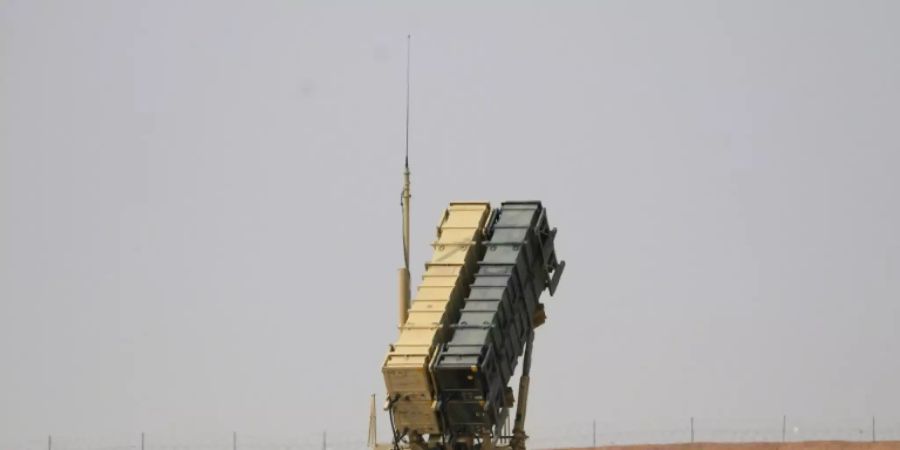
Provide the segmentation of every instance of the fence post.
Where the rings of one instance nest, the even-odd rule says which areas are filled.
[[[237,450],[237,436],[236,432],[237,431],[233,432],[233,450]]]
[[[145,433],[143,432],[141,432],[141,450],[144,450],[145,448]]]
[[[782,442],[786,442],[786,415],[783,415],[782,430]]]
[[[694,419],[692,416],[690,419],[690,442],[693,443],[694,443]]]
[[[48,450],[52,450],[52,435],[48,435],[48,441],[47,446]]]
[[[596,420],[593,420],[592,427],[593,425],[593,434],[592,447],[595,448],[597,447],[596,439],[597,435],[596,428]]]
[[[876,442],[876,437],[875,420],[875,416],[873,416],[872,419],[872,442]]]

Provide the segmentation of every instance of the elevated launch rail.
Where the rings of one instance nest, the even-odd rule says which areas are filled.
[[[435,448],[458,449],[480,448],[486,450],[507,442],[513,449],[524,450],[526,435],[524,431],[534,331],[547,317],[539,298],[545,289],[554,294],[566,263],[557,260],[555,249],[556,230],[550,228],[546,210],[539,201],[505,202],[488,217],[489,205],[485,203],[451,203],[439,226],[435,249],[398,340],[391,348],[383,368],[388,395],[386,407],[392,418],[395,449],[405,440],[405,445],[418,450]],[[501,432],[516,398],[508,385],[523,354],[524,360],[512,435]]]
[[[437,238],[433,244],[433,256],[427,264],[423,279],[412,302],[406,322],[401,327],[400,336],[390,349],[382,368],[391,405],[390,409],[394,428],[401,430],[409,430],[418,435],[441,433],[441,427],[433,408],[435,390],[429,369],[436,347],[446,341],[451,330],[449,326],[458,321],[460,307],[470,284],[476,263],[483,255],[483,236],[484,226],[490,212],[490,204],[454,202],[450,204],[442,216],[437,229]]]

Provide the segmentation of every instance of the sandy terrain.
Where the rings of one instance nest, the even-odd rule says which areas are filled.
[[[807,441],[805,442],[771,443],[706,443],[627,445],[598,447],[598,450],[728,450],[900,450],[900,441],[868,442],[828,441]],[[589,448],[582,449],[566,449],[569,450],[594,450]]]

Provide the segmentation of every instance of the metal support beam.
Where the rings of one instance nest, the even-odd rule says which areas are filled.
[[[515,423],[513,431],[513,436],[510,442],[510,447],[514,450],[525,450],[525,442],[528,437],[524,429],[527,408],[530,379],[530,370],[533,348],[534,331],[530,331],[528,335],[524,357],[522,374],[520,378],[518,397],[518,403],[516,413]]]

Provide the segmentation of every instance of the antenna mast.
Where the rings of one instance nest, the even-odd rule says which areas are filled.
[[[370,407],[369,427],[367,444],[368,448],[373,449],[377,449],[377,436],[376,413],[376,394],[372,394],[371,398]]]
[[[404,174],[404,182],[401,200],[403,221],[402,227],[404,267],[399,270],[399,326],[403,326],[407,320],[411,294],[410,290],[409,253],[410,194],[409,146],[410,65],[410,58],[411,36],[407,35],[407,42],[406,98],[405,145]]]

